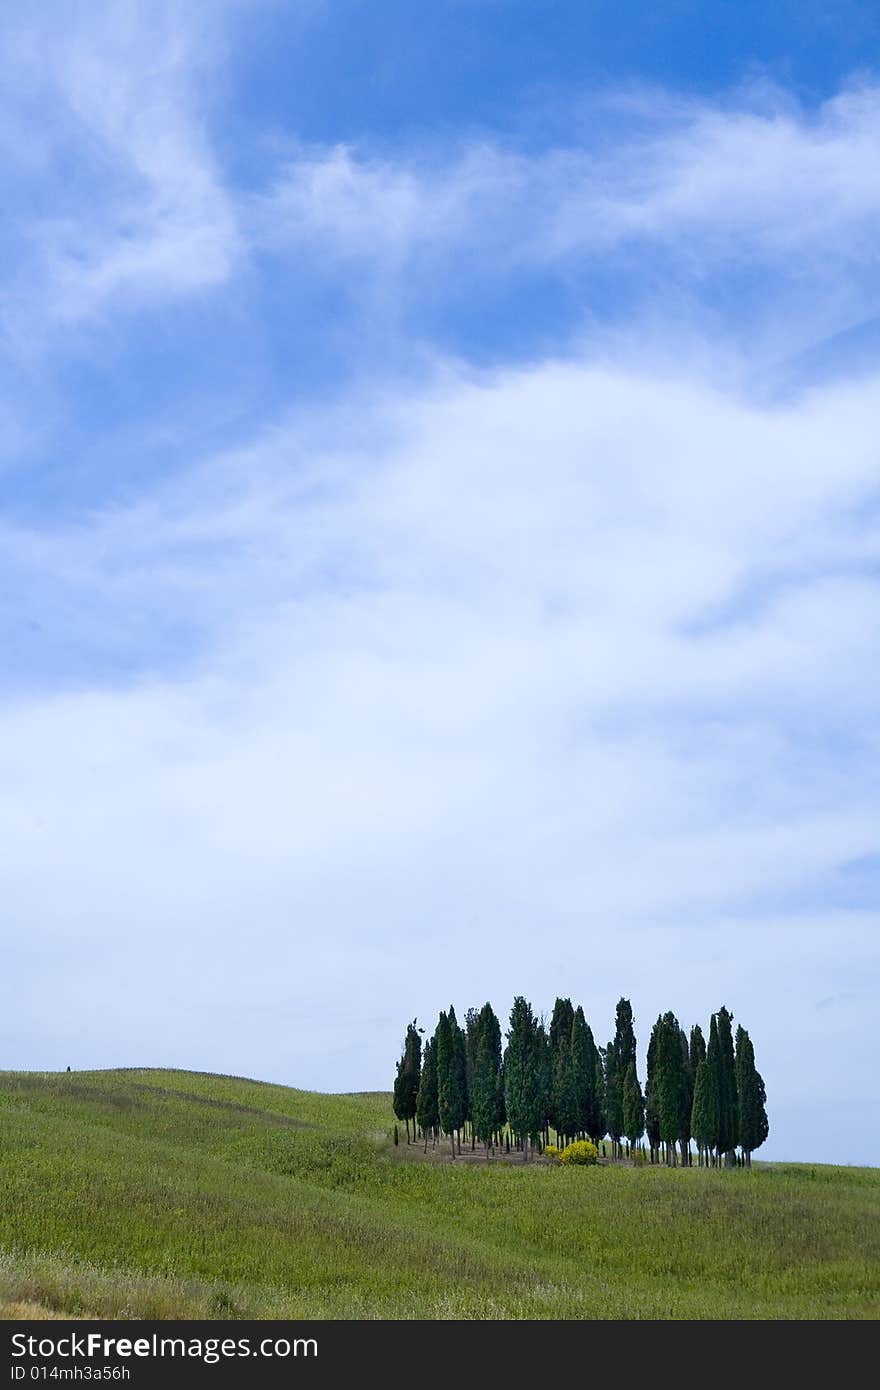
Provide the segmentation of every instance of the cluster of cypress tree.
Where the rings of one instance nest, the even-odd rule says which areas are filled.
[[[450,1138],[452,1157],[461,1152],[462,1136],[485,1146],[486,1156],[500,1147],[520,1149],[526,1162],[530,1151],[547,1146],[552,1128],[560,1147],[575,1139],[590,1138],[597,1146],[609,1137],[612,1159],[631,1156],[646,1138],[651,1163],[692,1164],[694,1142],[700,1165],[747,1164],[769,1133],[764,1083],[756,1067],[749,1033],[738,1026],[734,1045],[731,1014],[724,1006],[711,1018],[708,1047],[698,1023],[686,1034],[671,1011],[658,1017],[650,1035],[644,1095],[638,1076],[633,1014],[629,1001],[621,998],[616,1008],[615,1034],[605,1047],[597,1046],[582,1007],[558,997],[548,1028],[522,995],[514,1000],[503,1050],[501,1026],[490,1004],[468,1011],[462,1028],[452,1007],[440,1015],[434,1035],[423,1045],[416,1018],[408,1025],[394,1084],[394,1114],[406,1123],[407,1143],[421,1136],[426,1147],[444,1134]]]

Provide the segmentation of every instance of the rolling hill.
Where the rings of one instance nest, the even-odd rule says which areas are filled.
[[[427,1161],[416,1146],[394,1145],[388,1094],[322,1095],[231,1077],[161,1069],[79,1073],[0,1073],[0,1316],[9,1317],[574,1318],[871,1318],[880,1314],[880,1169],[758,1164],[750,1171],[674,1170],[617,1166],[566,1170],[552,1165]]]

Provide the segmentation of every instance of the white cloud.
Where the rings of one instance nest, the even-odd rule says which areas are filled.
[[[572,182],[568,197],[562,201],[553,249],[559,251],[594,242],[600,246],[628,238],[670,240],[708,234],[711,240],[694,259],[716,264],[720,254],[739,259],[777,259],[810,252],[835,261],[873,259],[873,228],[880,209],[880,196],[869,174],[880,139],[880,91],[867,84],[829,100],[813,114],[799,109],[780,92],[745,93],[743,103],[722,108],[695,103],[668,109],[662,100],[651,124],[655,127],[621,148],[615,146]]]
[[[773,276],[773,295],[759,294],[749,315],[741,292],[734,300],[753,328],[757,319],[765,355],[828,336],[880,311],[876,230],[880,206],[875,170],[880,139],[880,88],[863,82],[808,112],[778,89],[747,89],[727,105],[676,101],[654,92],[626,101],[609,94],[572,122],[571,144],[528,155],[494,140],[381,154],[345,145],[296,151],[267,192],[253,197],[243,211],[251,243],[259,249],[308,255],[313,274],[338,276],[345,267],[367,266],[374,280],[358,278],[357,291],[373,311],[393,290],[406,301],[472,295],[477,287],[536,271],[568,276],[578,269],[617,278],[622,288],[642,285],[644,307],[666,322],[698,308],[701,295],[731,276]]]
[[[26,16],[8,11],[3,22],[4,44],[12,58],[0,129],[20,132],[40,107],[36,136],[11,157],[10,172],[20,180],[21,204],[35,207],[25,226],[15,282],[7,285],[2,304],[5,332],[20,354],[35,337],[44,349],[48,336],[116,309],[203,290],[226,282],[241,250],[235,209],[223,185],[199,109],[198,79],[213,53],[209,14],[202,6],[138,5],[124,3],[76,9],[46,5]]]

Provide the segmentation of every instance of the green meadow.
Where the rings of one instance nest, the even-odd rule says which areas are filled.
[[[0,1073],[0,1316],[11,1317],[240,1318],[874,1318],[880,1314],[880,1169],[756,1163],[750,1171],[608,1166],[566,1169],[548,1163],[436,1161],[416,1147],[392,1143],[393,1121],[388,1094],[320,1095],[236,1078],[171,1071],[132,1070],[66,1074]]]

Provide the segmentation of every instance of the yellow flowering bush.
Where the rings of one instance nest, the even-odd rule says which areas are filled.
[[[547,1144],[544,1149],[544,1155],[552,1159],[559,1159],[560,1155],[560,1151],[556,1145],[551,1144]]]
[[[570,1143],[565,1147],[559,1155],[559,1161],[564,1164],[581,1165],[593,1165],[597,1163],[598,1153],[597,1146],[587,1139]]]

